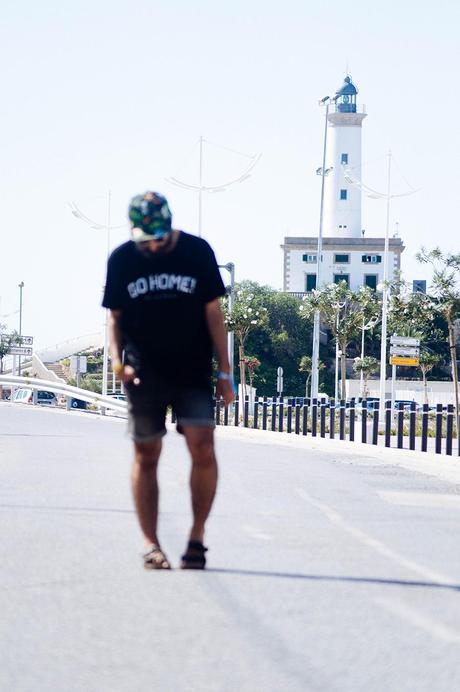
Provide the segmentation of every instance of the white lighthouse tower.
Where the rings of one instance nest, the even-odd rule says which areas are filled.
[[[362,234],[361,217],[361,191],[358,187],[350,185],[345,179],[344,173],[349,166],[359,179],[361,175],[361,153],[362,123],[367,114],[363,112],[358,112],[356,98],[358,91],[348,75],[342,87],[336,92],[335,101],[335,112],[329,113],[328,118],[328,133],[327,168],[331,170],[325,181],[324,218],[324,237],[353,238],[360,238]]]
[[[361,166],[362,124],[366,114],[357,104],[358,90],[348,75],[333,99],[333,110],[328,113],[326,159],[328,174],[325,178],[323,230],[320,279],[320,286],[317,281],[318,245],[318,233],[317,209],[312,209],[308,222],[310,234],[303,236],[286,236],[282,247],[284,255],[284,291],[302,295],[327,284],[345,282],[354,291],[365,285],[374,290],[383,282],[383,275],[385,240],[383,230],[385,216],[382,212],[382,226],[375,235],[363,230],[361,218],[361,188],[347,181],[346,171],[349,167],[353,173],[353,179],[362,180]],[[405,247],[396,233],[389,241],[389,279],[394,278],[401,265],[401,255]]]

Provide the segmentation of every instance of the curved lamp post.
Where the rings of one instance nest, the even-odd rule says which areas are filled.
[[[88,225],[93,229],[98,230],[105,230],[107,234],[107,258],[109,257],[110,251],[110,231],[122,228],[127,224],[116,225],[116,226],[111,225],[111,192],[108,190],[107,203],[107,219],[106,223],[97,223],[83,213],[74,201],[68,204],[74,216]],[[105,310],[104,335],[103,362],[102,395],[107,396],[108,372],[108,310]]]
[[[418,189],[399,194],[391,194],[391,163],[392,155],[390,150],[388,155],[387,189],[386,193],[379,192],[369,187],[353,177],[350,169],[345,168],[344,172],[345,180],[351,184],[358,187],[365,192],[366,196],[373,199],[386,199],[386,222],[384,252],[384,260],[382,290],[382,322],[381,343],[380,366],[380,384],[379,403],[380,415],[383,416],[385,403],[387,345],[388,297],[389,299],[389,279],[388,275],[389,263],[389,233],[390,211],[390,202],[392,198],[409,196],[419,191]]]
[[[331,103],[335,102],[338,97],[326,96],[318,102],[320,106],[325,106],[325,119],[324,128],[323,147],[322,166],[316,170],[316,174],[321,176],[320,212],[317,249],[316,283],[316,287],[320,289],[321,261],[323,233],[324,201],[325,178],[332,169],[326,167],[327,136],[328,132],[328,123],[329,107]],[[313,332],[312,355],[311,384],[311,398],[318,398],[319,374],[319,352],[320,330],[320,311],[316,310],[314,316]]]
[[[219,185],[203,185],[203,147],[204,143],[213,144],[201,136],[198,141],[199,145],[199,180],[198,185],[191,184],[180,180],[174,176],[164,179],[169,183],[182,188],[198,192],[198,234],[200,238],[202,234],[202,198],[203,192],[210,193],[214,193],[226,191],[230,187],[235,184],[240,183],[250,177],[251,172],[260,159],[262,154],[250,156],[219,145],[214,145],[249,159],[249,163],[240,176]]]

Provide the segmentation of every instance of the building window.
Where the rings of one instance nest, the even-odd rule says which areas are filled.
[[[413,293],[426,293],[427,288],[427,284],[426,280],[413,280]]]
[[[312,290],[316,289],[316,274],[307,274],[306,277],[306,290],[307,292],[311,292]]]
[[[350,261],[350,255],[348,254],[334,254],[334,263],[349,263]]]
[[[334,274],[334,283],[337,284],[342,283],[340,282],[345,281],[347,285],[348,288],[349,286],[349,275],[347,274]]]
[[[378,275],[372,274],[374,275],[365,275],[364,280],[364,285],[374,290],[377,290]]]
[[[315,254],[304,254],[303,256],[302,254],[302,259],[304,262],[311,263],[316,263],[317,261],[317,255]]]
[[[340,200],[347,200],[347,190],[345,189],[341,189],[340,192]]]
[[[342,153],[341,156],[341,164],[348,164],[348,153]]]
[[[381,255],[363,255],[362,258],[362,262],[365,263],[381,263],[382,259]]]

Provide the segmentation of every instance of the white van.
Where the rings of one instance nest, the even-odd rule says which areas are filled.
[[[25,403],[30,404],[34,403],[34,390],[30,388],[20,388],[15,390],[13,400],[16,403]],[[36,403],[42,405],[51,405],[55,406],[59,403],[56,396],[53,392],[37,390],[36,395]]]

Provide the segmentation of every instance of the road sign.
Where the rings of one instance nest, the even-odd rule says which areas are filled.
[[[11,346],[8,352],[8,355],[13,355],[32,356],[33,352],[33,351],[32,347],[22,346]]]
[[[70,369],[72,374],[78,373],[83,374],[87,373],[87,356],[71,356],[70,363]]]
[[[420,353],[419,347],[412,347],[390,346],[390,355],[399,356],[414,357],[418,358]]]
[[[33,342],[33,337],[31,336],[20,336],[16,334],[15,335],[11,334],[2,334],[0,337],[0,341],[2,340],[6,340],[10,339],[14,337],[17,338],[17,345],[24,346],[32,346]]]
[[[419,358],[415,357],[392,356],[390,358],[390,365],[409,366],[419,366]]]
[[[280,395],[282,394],[283,390],[283,369],[281,366],[277,368],[277,390]]]
[[[418,347],[420,346],[420,340],[421,339],[417,338],[398,336],[394,335],[390,337],[390,344],[395,346],[399,346]]]

